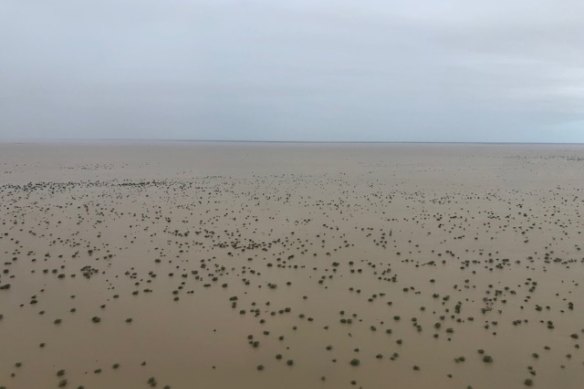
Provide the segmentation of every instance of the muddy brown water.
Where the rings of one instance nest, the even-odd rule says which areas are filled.
[[[584,377],[584,302],[583,206],[584,202],[584,147],[563,145],[335,144],[151,142],[0,144],[0,387],[11,388],[241,388],[526,388],[583,388]]]

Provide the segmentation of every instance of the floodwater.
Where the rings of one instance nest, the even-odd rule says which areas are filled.
[[[0,144],[0,387],[9,388],[366,388],[583,388],[584,290],[583,213],[584,197],[584,146],[552,145],[206,143],[187,142],[98,142],[94,143]]]

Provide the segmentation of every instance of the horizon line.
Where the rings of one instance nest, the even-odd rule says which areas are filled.
[[[209,143],[287,143],[310,144],[455,144],[498,145],[584,145],[584,142],[542,142],[496,141],[441,141],[387,140],[372,141],[354,140],[267,140],[245,139],[199,139],[177,138],[36,138],[29,138],[25,139],[0,139],[0,144],[22,144],[70,142],[90,143],[111,142],[134,142],[138,143],[159,142]]]
[[[507,145],[584,145],[584,142],[542,142],[528,141],[524,142],[518,141],[415,141],[411,140],[397,141],[372,141],[350,140],[345,141],[305,140],[261,140],[239,139],[199,139],[177,138],[40,138],[34,139],[0,139],[0,144],[22,144],[45,143],[72,142],[88,143],[111,142],[134,142],[138,143],[157,142],[211,143],[274,143],[297,144],[450,144]]]

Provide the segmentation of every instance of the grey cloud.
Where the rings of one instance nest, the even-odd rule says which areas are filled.
[[[106,0],[98,2],[69,1],[5,0],[0,5],[0,138],[175,138],[208,139],[416,141],[499,141],[584,142],[584,5],[581,1],[557,0],[471,2],[459,0],[417,2],[368,0],[358,2],[341,0],[203,1]]]

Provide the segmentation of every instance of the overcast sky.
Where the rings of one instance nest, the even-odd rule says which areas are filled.
[[[0,0],[0,138],[141,138],[361,141],[489,141],[584,142],[584,0],[404,0],[259,0],[241,1],[211,0]]]

